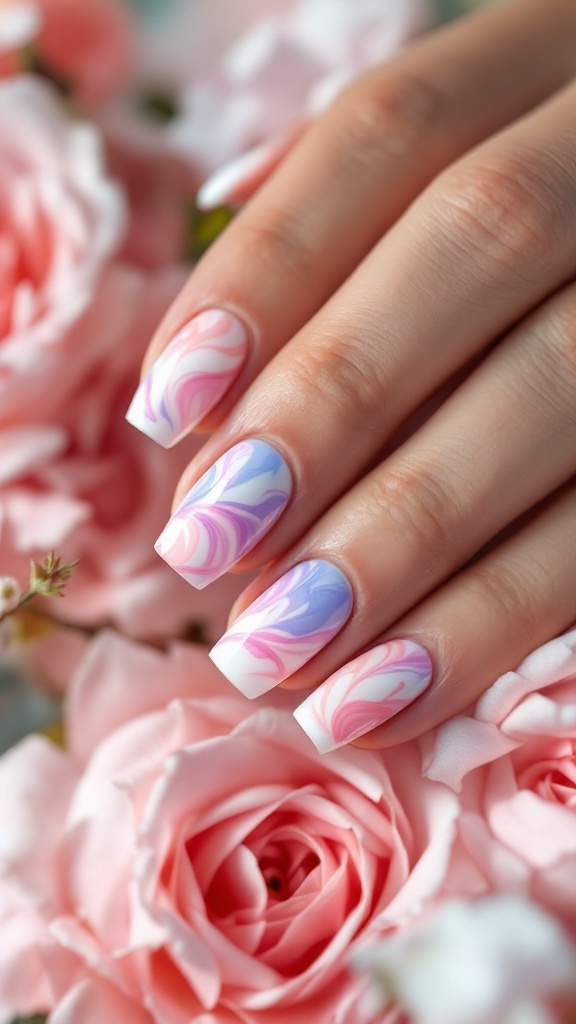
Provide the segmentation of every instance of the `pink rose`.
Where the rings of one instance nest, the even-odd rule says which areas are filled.
[[[251,706],[225,684],[200,647],[176,646],[168,656],[107,633],[94,640],[69,694],[66,727],[70,751],[64,754],[39,737],[29,738],[0,761],[0,840],[0,882],[13,896],[10,922],[0,925],[0,974],[13,966],[12,1000],[1,1022],[23,1009],[53,1010],[52,1024],[93,1024],[120,1019],[125,1024],[208,1024],[350,1023],[359,980],[345,969],[346,955],[365,941],[418,915],[444,882],[459,802],[447,788],[422,779],[417,745],[406,745],[385,756],[349,749],[320,758],[301,733],[290,713],[295,698],[284,692]],[[24,964],[14,966],[12,938],[18,931],[32,958],[44,966],[33,982]]]
[[[23,49],[32,47],[43,69],[70,87],[79,102],[90,106],[102,102],[127,84],[134,70],[136,55],[136,27],[124,0],[7,0],[0,12],[0,74],[15,74],[22,62],[19,54]]]
[[[190,163],[161,143],[156,126],[135,122],[133,117],[126,118],[116,109],[110,109],[100,119],[107,145],[109,167],[115,178],[121,182],[129,209],[128,229],[122,249],[122,256],[131,263],[149,270],[156,270],[181,260],[192,247],[193,233],[190,213],[201,179]]]
[[[576,915],[576,630],[533,652],[515,672],[507,673],[488,690],[468,716],[458,716],[438,729],[434,737],[427,738],[426,775],[460,789],[463,811],[460,823],[460,839],[457,847],[476,873],[475,886],[526,892],[573,926]]]
[[[29,558],[39,558],[54,548],[66,561],[80,559],[63,600],[46,602],[45,611],[67,623],[91,627],[114,619],[126,633],[147,637],[178,635],[194,623],[206,626],[211,640],[224,628],[229,610],[242,585],[238,577],[225,580],[202,600],[178,576],[169,570],[153,551],[153,543],[167,520],[172,493],[184,465],[197,442],[189,441],[185,451],[163,451],[128,425],[123,417],[137,382],[143,352],[158,321],[185,279],[186,270],[178,267],[150,276],[118,263],[110,272],[117,297],[111,306],[115,317],[100,317],[99,332],[92,337],[91,370],[55,413],[38,424],[0,429],[0,566],[24,583]],[[53,367],[66,375],[66,360],[63,354]],[[45,641],[37,653],[45,653]]]
[[[65,599],[45,606],[65,622],[90,627],[113,620],[129,633],[153,637],[178,634],[194,623],[207,623],[211,640],[224,628],[228,611],[242,584],[226,581],[202,601],[157,558],[152,545],[166,522],[175,485],[196,441],[188,442],[180,453],[165,453],[126,424],[123,417],[138,380],[142,356],[155,327],[186,278],[188,268],[175,266],[160,273],[145,273],[120,261],[117,252],[126,239],[126,216],[121,194],[104,173],[97,133],[89,126],[72,122],[49,87],[32,77],[0,82],[0,179],[3,189],[0,265],[3,285],[0,301],[0,569],[25,583],[29,558],[40,558],[53,548],[67,560],[81,558]]]
[[[86,373],[97,354],[96,339],[112,302],[118,299],[118,290],[108,273],[108,265],[124,234],[124,206],[118,190],[107,178],[102,166],[97,135],[91,128],[68,119],[52,89],[30,76],[0,82],[0,190],[2,197],[0,231],[0,425],[39,422],[48,413],[60,409],[82,373]],[[108,327],[115,334],[113,322]]]

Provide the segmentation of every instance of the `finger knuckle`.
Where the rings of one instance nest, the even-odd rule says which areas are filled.
[[[368,331],[363,331],[362,336],[352,336],[349,331],[341,332],[324,327],[321,332],[317,332],[313,343],[300,348],[294,355],[288,372],[291,379],[289,383],[290,389],[296,396],[305,395],[308,402],[313,395],[313,402],[320,408],[331,408],[338,421],[340,429],[356,430],[381,436],[386,406],[387,381],[381,354],[378,350],[380,341],[375,331],[372,337]]]
[[[501,560],[477,563],[469,583],[472,596],[476,595],[475,605],[478,609],[478,614],[482,615],[482,607],[489,613],[489,618],[500,623],[509,623],[516,636],[520,629],[529,643],[538,636],[538,629],[542,619],[542,612],[548,598],[551,599],[554,592],[553,582],[548,579],[545,567],[533,562],[531,566],[525,561],[520,562],[509,559],[505,562]]]
[[[267,211],[265,215],[247,218],[238,235],[234,258],[253,269],[255,275],[283,274],[294,284],[304,286],[309,280],[309,275],[312,269],[312,242],[303,219],[286,211],[273,212]]]
[[[549,191],[534,167],[529,171],[520,162],[510,158],[497,163],[477,162],[467,164],[445,176],[433,198],[437,216],[441,221],[441,227],[448,236],[453,248],[471,250],[481,265],[494,274],[500,274],[503,264],[524,277],[528,275],[531,280],[540,273],[550,258],[551,237],[555,230],[553,203],[549,201]]]
[[[461,545],[461,532],[467,499],[467,485],[459,476],[453,477],[452,485],[448,484],[445,472],[419,459],[404,459],[401,465],[389,469],[374,480],[375,493],[374,497],[384,521],[391,521],[402,534],[408,533],[413,540],[413,549],[419,553],[420,571],[429,576],[431,581],[436,580],[439,572],[447,565],[453,565],[455,556]]]
[[[389,75],[373,72],[359,83],[350,86],[342,95],[336,107],[337,121],[342,125],[344,144],[347,152],[357,154],[359,158],[373,161],[376,155],[415,159],[416,151],[421,152],[423,140],[435,126],[441,122],[446,100],[443,90],[430,78],[405,70]]]

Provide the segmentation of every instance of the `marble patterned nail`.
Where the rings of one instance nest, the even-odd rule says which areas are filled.
[[[265,441],[250,439],[239,443],[222,455],[194,486],[171,518],[155,545],[156,551],[171,567],[196,588],[201,589],[225,573],[262,539],[282,513],[290,498],[292,487],[291,475],[287,463],[277,450]]]
[[[408,639],[397,639],[384,643],[363,654],[336,672],[313,692],[294,712],[294,716],[320,753],[326,753],[352,741],[384,723],[411,703],[428,688],[432,679],[432,664],[427,651],[420,644]]]
[[[241,369],[248,351],[248,332],[240,320],[226,310],[212,309],[198,314],[177,334],[154,364],[138,388],[126,414],[127,421],[164,447],[171,447],[199,423],[227,392]]]
[[[310,660],[339,632],[351,614],[353,603],[352,590],[344,574],[330,562],[316,559],[297,564],[260,596],[235,622],[210,653],[210,657],[224,675],[247,697],[254,698],[273,688]]]

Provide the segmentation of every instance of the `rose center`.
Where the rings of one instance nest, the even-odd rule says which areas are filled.
[[[268,890],[270,899],[278,901],[289,899],[299,887],[304,879],[319,865],[319,857],[311,851],[307,853],[300,859],[294,861],[284,848],[264,852],[259,860],[259,867]]]

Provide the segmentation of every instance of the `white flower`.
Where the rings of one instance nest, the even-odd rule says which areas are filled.
[[[548,999],[576,997],[576,951],[558,924],[541,909],[517,896],[499,895],[468,902],[456,900],[444,904],[438,911],[415,926],[388,937],[355,960],[355,967],[370,971],[374,997],[382,1010],[395,1003],[407,1014],[412,1024],[552,1024],[556,1019],[548,1008]]]

